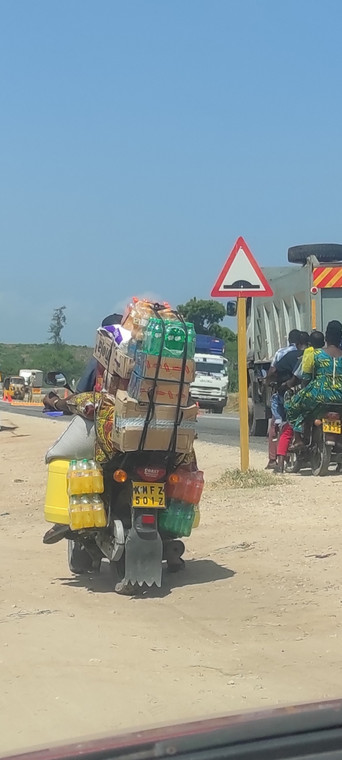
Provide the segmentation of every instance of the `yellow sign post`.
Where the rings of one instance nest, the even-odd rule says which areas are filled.
[[[249,467],[249,441],[248,418],[248,386],[247,363],[247,336],[246,303],[248,298],[273,296],[273,291],[243,238],[239,236],[211,292],[211,297],[218,298],[237,297],[238,356],[239,411],[240,417],[240,453],[241,471],[246,472]]]
[[[246,336],[247,329],[246,322],[246,298],[242,297],[238,297],[237,302],[237,324],[238,346],[238,377],[239,399],[240,431],[240,466],[242,472],[246,472],[249,468],[249,439],[248,416],[248,396],[247,373],[247,359]]]

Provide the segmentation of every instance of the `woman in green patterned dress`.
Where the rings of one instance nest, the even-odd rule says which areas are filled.
[[[294,448],[298,449],[303,445],[302,432],[304,420],[309,417],[314,417],[315,413],[322,404],[333,403],[342,403],[342,351],[340,347],[342,339],[342,323],[334,319],[328,324],[325,338],[327,344],[324,348],[315,350],[312,354],[312,367],[305,366],[301,382],[308,383],[287,404],[287,421],[293,426],[295,438]]]

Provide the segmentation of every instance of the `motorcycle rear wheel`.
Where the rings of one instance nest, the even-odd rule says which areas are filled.
[[[325,476],[328,472],[329,467],[331,458],[331,452],[330,448],[326,446],[323,436],[320,441],[316,444],[315,448],[312,453],[311,460],[311,468],[313,476]]]
[[[68,563],[70,572],[76,575],[82,574],[87,572],[91,570],[92,566],[92,559],[88,553],[79,543],[68,538]]]

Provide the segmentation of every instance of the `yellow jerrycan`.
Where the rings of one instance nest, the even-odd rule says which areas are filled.
[[[45,520],[48,522],[69,525],[69,498],[67,488],[67,475],[69,467],[69,460],[63,459],[55,459],[50,462],[48,466],[48,474],[44,513]]]

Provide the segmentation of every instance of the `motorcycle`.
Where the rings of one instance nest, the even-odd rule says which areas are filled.
[[[126,595],[134,595],[142,592],[146,587],[161,586],[163,560],[169,571],[176,572],[184,568],[183,554],[186,547],[181,539],[184,535],[189,536],[193,527],[197,527],[199,520],[199,507],[185,509],[178,517],[178,522],[170,527],[168,520],[167,500],[170,492],[184,474],[185,468],[179,464],[179,454],[163,451],[137,451],[129,453],[117,452],[113,458],[102,464],[104,487],[103,498],[107,518],[105,527],[73,530],[69,527],[69,501],[67,493],[67,476],[69,460],[52,460],[49,469],[45,515],[47,521],[57,523],[44,535],[44,543],[54,543],[64,538],[68,540],[68,562],[70,571],[74,574],[100,570],[102,560],[109,560],[116,593]],[[56,395],[50,393],[46,403],[54,409],[53,399]],[[53,372],[49,376],[53,382]]]
[[[331,463],[337,463],[338,469],[340,469],[342,458],[342,404],[329,404],[327,405],[322,405],[313,419],[307,421],[304,425],[304,444],[303,449],[289,454],[288,460],[286,466],[287,472],[295,473],[303,469],[310,467],[314,476],[325,476]]]

